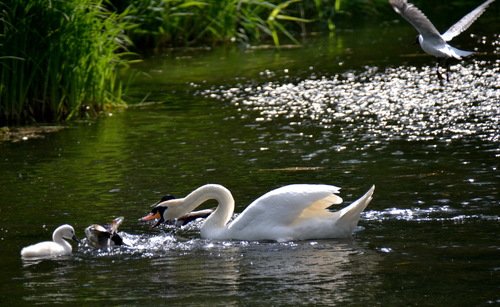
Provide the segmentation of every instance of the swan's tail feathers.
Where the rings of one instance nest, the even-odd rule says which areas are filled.
[[[361,212],[365,209],[372,199],[375,187],[374,184],[364,195],[350,205],[344,208],[340,211],[339,219],[337,223],[342,223],[346,227],[352,231],[356,227],[360,217]]]

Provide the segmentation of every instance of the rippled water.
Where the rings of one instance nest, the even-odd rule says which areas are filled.
[[[194,56],[190,61],[167,58],[151,59],[137,67],[150,75],[138,80],[133,97],[163,103],[145,104],[92,121],[77,122],[58,132],[16,143],[0,142],[0,258],[5,269],[0,278],[0,304],[7,305],[45,303],[51,304],[186,305],[487,305],[500,303],[500,218],[498,161],[499,157],[499,65],[496,39],[487,39],[494,53],[452,65],[449,82],[438,81],[430,57],[400,57],[401,50],[394,46],[377,53],[385,43],[368,31],[357,35],[345,33],[332,40],[312,42],[310,47],[276,53],[267,50],[245,53],[216,52]],[[155,229],[138,221],[165,192],[180,197],[206,182],[223,184],[233,192],[239,213],[255,198],[276,187],[293,183],[326,183],[342,186],[341,195],[347,205],[375,183],[375,198],[364,213],[354,238],[343,240],[315,240],[284,243],[204,240],[199,237],[199,222],[182,228],[166,226]],[[73,255],[49,260],[24,261],[19,258],[20,247],[50,238],[53,228],[64,223],[72,224],[80,238],[88,224],[109,222],[115,216],[126,216],[119,230],[128,246],[96,251],[84,242],[75,245]],[[411,34],[397,31],[387,37],[392,42]],[[360,36],[369,44],[379,44],[367,51],[360,49]]]
[[[214,98],[229,100],[233,104],[244,110],[257,111],[260,115],[255,121],[272,121],[278,118],[286,118],[290,125],[317,125],[326,129],[341,126],[347,140],[359,133],[370,135],[374,139],[432,140],[441,139],[449,140],[471,136],[487,141],[499,142],[500,133],[500,78],[500,62],[474,61],[470,63],[455,65],[450,67],[451,82],[442,81],[437,78],[434,67],[401,67],[381,69],[377,67],[366,67],[360,71],[352,71],[328,77],[301,80],[295,83],[267,82],[259,85],[205,90],[201,94]]]

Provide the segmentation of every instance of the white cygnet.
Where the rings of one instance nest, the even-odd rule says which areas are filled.
[[[32,245],[26,247],[21,250],[21,256],[24,258],[35,258],[50,257],[66,255],[71,254],[72,250],[72,246],[64,239],[71,239],[79,242],[75,235],[75,232],[73,227],[67,224],[58,227],[53,233],[52,237],[53,241],[46,241],[42,242]]]

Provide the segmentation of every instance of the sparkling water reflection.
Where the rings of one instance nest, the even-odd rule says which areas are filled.
[[[347,141],[359,134],[371,137],[373,141],[388,140],[450,140],[472,136],[486,141],[499,142],[500,134],[500,67],[500,62],[475,61],[465,64],[459,64],[451,67],[451,82],[442,82],[437,78],[433,67],[405,67],[387,68],[382,71],[377,67],[366,67],[362,72],[349,72],[328,77],[307,79],[294,83],[268,82],[260,85],[251,85],[243,87],[219,88],[203,91],[203,95],[214,98],[227,100],[243,110],[257,111],[260,115],[255,121],[271,121],[283,118],[287,120],[290,126],[303,125],[316,125],[328,129],[342,125],[341,132]]]

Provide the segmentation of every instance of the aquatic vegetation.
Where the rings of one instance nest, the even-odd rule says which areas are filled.
[[[130,25],[123,20],[123,16],[106,10],[100,0],[55,0],[48,3],[42,0],[21,1],[17,0],[7,0],[0,3],[0,125],[11,124],[20,124],[35,121],[61,121],[84,114],[97,112],[110,105],[123,105],[122,96],[123,85],[118,78],[118,69],[125,64],[125,47],[129,42],[123,31]]]
[[[138,25],[129,33],[138,45],[155,47],[165,45],[175,45],[188,46],[206,43],[211,44],[225,42],[249,43],[251,41],[260,41],[264,36],[271,37],[276,45],[279,45],[279,35],[284,35],[296,43],[295,38],[286,27],[284,23],[307,22],[308,20],[288,13],[286,11],[301,0],[275,1],[236,0],[224,1],[206,1],[173,0],[161,1],[157,0],[141,1],[131,0],[130,4],[131,12],[127,18]]]
[[[224,1],[194,0],[130,0],[126,3],[114,1],[117,9],[129,7],[130,11],[128,18],[138,26],[129,32],[137,46],[161,47],[166,46],[188,46],[204,44],[231,43],[237,43],[244,46],[254,43],[262,44],[271,39],[275,46],[280,46],[284,41],[298,44],[298,37],[314,31],[334,31],[337,16],[374,16],[381,7],[385,8],[387,4],[385,0],[328,1],[320,0],[311,1],[293,0],[228,0]]]

